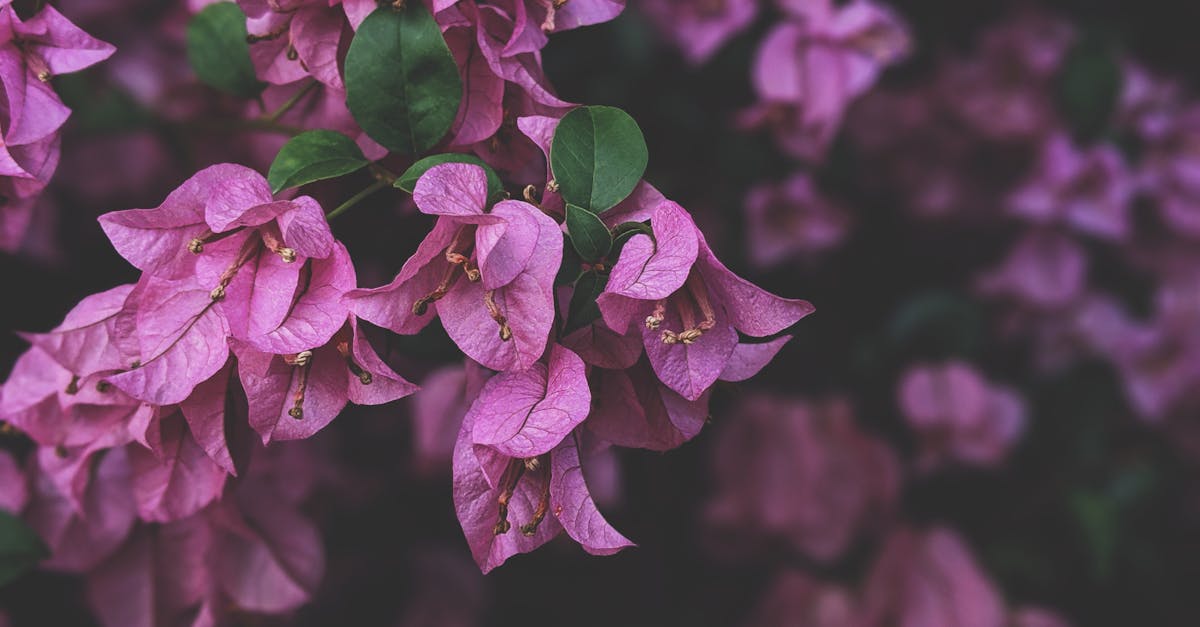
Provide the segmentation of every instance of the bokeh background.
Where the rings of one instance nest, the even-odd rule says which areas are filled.
[[[796,338],[758,378],[717,388],[710,424],[695,440],[669,454],[621,450],[601,509],[638,547],[607,558],[589,557],[568,541],[516,558],[485,578],[472,563],[451,503],[449,462],[419,447],[412,398],[379,408],[352,408],[314,441],[326,479],[307,508],[320,523],[329,557],[326,579],[314,604],[289,617],[245,617],[246,625],[839,625],[838,604],[928,607],[927,621],[895,609],[886,625],[996,625],[971,613],[1002,603],[1006,624],[1036,626],[1030,607],[1055,612],[1064,625],[1200,625],[1200,414],[1200,355],[1200,241],[1161,207],[1167,203],[1200,216],[1200,191],[1189,197],[1187,166],[1200,162],[1198,5],[1167,0],[962,3],[949,0],[891,0],[886,4],[908,25],[912,51],[850,105],[825,151],[801,158],[778,143],[778,131],[738,122],[759,100],[751,74],[764,37],[789,17],[770,3],[701,65],[686,61],[665,29],[632,0],[624,15],[610,23],[554,35],[544,53],[545,68],[562,99],[622,107],[640,122],[652,154],[647,179],[693,212],[713,246],[732,268],[777,294],[811,300],[818,311],[793,328]],[[21,253],[0,255],[0,373],[26,348],[12,330],[47,330],[81,297],[137,277],[112,249],[94,219],[107,210],[154,206],[195,169],[217,161],[268,164],[279,138],[195,122],[237,116],[241,106],[199,85],[188,71],[181,38],[188,10],[177,2],[64,0],[53,5],[120,51],[110,62],[54,84],[74,113],[63,137],[63,162],[42,200]],[[393,196],[380,196],[340,220],[334,230],[359,260],[362,284],[382,284],[423,235]],[[91,625],[79,578],[38,572],[0,590],[0,603],[17,625]],[[1130,226],[1113,237],[1014,216],[1014,193],[1037,184],[1060,203],[1104,204],[1117,181],[1133,189],[1120,201]],[[924,375],[950,413],[974,402],[965,396],[1001,393],[1014,402],[1002,424],[958,431],[956,414],[923,420],[920,399],[905,401],[903,386]],[[439,328],[386,340],[389,356],[417,381],[462,359]],[[1110,149],[1120,167],[1048,180],[1059,162],[1042,155],[1053,136],[1066,137],[1076,153]],[[1029,128],[1013,130],[986,113],[988,99],[1027,98],[1047,107]],[[314,185],[318,197],[336,202],[362,186],[364,179]],[[1057,46],[1047,67],[1032,68],[1022,54]],[[1070,241],[1049,252],[1022,242],[1041,237]],[[0,447],[29,451],[18,435],[0,435]],[[801,193],[784,190],[792,178],[806,179]],[[1058,265],[1087,264],[1080,278]],[[1096,320],[1117,310],[1129,320]],[[1156,85],[1132,94],[1135,80]]]

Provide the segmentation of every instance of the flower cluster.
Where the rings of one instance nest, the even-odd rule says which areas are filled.
[[[49,83],[53,77],[78,71],[107,59],[114,51],[113,46],[89,36],[52,7],[44,6],[31,18],[22,20],[12,5],[12,0],[1,0],[0,5],[0,43],[0,57],[3,63],[0,78],[5,97],[0,126],[0,250],[13,251],[20,249],[31,220],[34,205],[54,174],[60,160],[60,130],[70,114]]]

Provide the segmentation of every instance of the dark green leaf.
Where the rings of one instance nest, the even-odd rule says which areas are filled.
[[[446,163],[467,163],[482,166],[487,176],[490,200],[495,201],[502,197],[504,193],[503,184],[496,172],[481,159],[475,155],[458,153],[446,153],[431,156],[421,159],[408,168],[396,181],[394,186],[411,194],[414,190],[417,180],[432,167]]]
[[[1114,502],[1103,495],[1087,491],[1080,491],[1071,495],[1070,506],[1091,560],[1092,574],[1097,580],[1104,581],[1112,574],[1120,531],[1120,513]]]
[[[0,510],[0,587],[6,585],[34,567],[38,562],[49,554],[41,539],[24,522],[4,511]]]
[[[584,261],[594,262],[604,258],[610,252],[613,242],[612,235],[602,221],[593,213],[572,204],[566,204],[566,225],[574,247]]]
[[[1094,140],[1103,134],[1115,109],[1122,86],[1122,75],[1116,53],[1108,37],[1098,32],[1093,31],[1084,35],[1067,56],[1058,78],[1058,100],[1064,117],[1079,140]]]
[[[555,279],[555,285],[569,285],[576,282],[582,271],[582,265],[583,261],[575,250],[568,237],[564,232],[563,237],[564,241],[562,259],[559,270]]]
[[[983,334],[982,314],[974,303],[960,295],[951,292],[935,291],[919,294],[904,302],[892,317],[888,327],[888,333],[895,349],[902,352],[917,353],[911,357],[939,359],[953,357],[971,357],[978,350]]]
[[[186,34],[188,59],[197,76],[204,82],[216,88],[240,97],[248,98],[256,96],[266,85],[258,81],[251,61],[247,39],[246,16],[234,2],[221,2],[207,6],[190,20]]]
[[[589,271],[582,274],[576,283],[569,307],[569,311],[564,330],[564,335],[575,331],[586,326],[601,316],[596,300],[603,291],[607,283],[608,274],[594,271]]]
[[[315,130],[302,133],[289,140],[280,150],[271,166],[267,177],[273,192],[321,180],[339,177],[356,171],[368,165],[369,161],[352,139],[340,133],[327,130]]]
[[[622,110],[603,106],[589,106],[576,109],[564,116],[557,128],[551,150],[551,164],[555,179],[565,200],[598,214],[616,205],[633,191],[644,173],[648,160],[648,152],[642,132],[635,121]]]
[[[344,68],[348,107],[354,118],[370,137],[391,150],[412,155],[424,152],[438,143],[454,122],[462,96],[462,85],[458,70],[436,22],[420,2],[409,2],[401,11],[385,6],[378,8],[361,23],[348,50]]]

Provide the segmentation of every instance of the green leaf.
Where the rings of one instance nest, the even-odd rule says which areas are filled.
[[[1091,561],[1092,576],[1101,581],[1107,580],[1112,574],[1117,551],[1120,532],[1120,513],[1114,502],[1103,495],[1088,491],[1078,491],[1070,496],[1069,505]]]
[[[188,60],[197,75],[206,84],[239,97],[250,98],[259,94],[266,85],[257,79],[251,59],[247,39],[246,16],[234,2],[221,2],[210,5],[194,16],[188,24],[186,34]]]
[[[569,312],[563,333],[566,335],[586,326],[602,316],[596,301],[608,282],[608,274],[589,270],[581,275],[575,285],[574,291],[569,306]]]
[[[588,211],[572,204],[566,204],[566,225],[574,247],[584,261],[594,262],[604,258],[610,252],[613,242],[612,235],[599,217]]]
[[[564,116],[557,128],[552,144],[550,159],[553,173],[565,201],[599,214],[611,208],[630,195],[642,177],[648,161],[648,152],[642,132],[635,121],[621,109],[603,106],[579,107]]]
[[[353,117],[370,137],[391,150],[410,155],[421,153],[436,145],[451,127],[457,114],[463,89],[457,67],[434,19],[420,2],[409,2],[401,11],[385,6],[378,8],[363,21],[353,39],[346,57],[344,68],[348,107]]]
[[[354,141],[341,133],[327,130],[313,130],[299,134],[288,141],[281,149],[270,167],[267,178],[274,193],[316,181],[339,177],[356,171],[368,165],[369,161]]]
[[[475,155],[458,153],[444,153],[423,158],[412,165],[396,180],[393,186],[411,194],[414,190],[417,180],[432,167],[446,163],[466,163],[481,166],[484,170],[488,181],[489,199],[495,201],[502,197],[504,193],[503,184],[496,172],[481,159]]]
[[[583,261],[575,250],[568,235],[564,233],[563,236],[564,243],[561,263],[555,279],[555,286],[574,284],[581,277]]]
[[[1102,33],[1094,30],[1086,33],[1067,55],[1058,78],[1058,102],[1064,118],[1070,126],[1076,139],[1085,141],[1097,139],[1103,134],[1116,107],[1123,81],[1117,54],[1109,38]]]
[[[889,321],[887,332],[895,350],[922,359],[968,358],[976,354],[984,336],[982,314],[972,301],[956,293],[941,290],[920,293],[903,302]]]
[[[42,559],[50,555],[41,538],[19,519],[0,509],[0,587],[8,584],[33,568]]]

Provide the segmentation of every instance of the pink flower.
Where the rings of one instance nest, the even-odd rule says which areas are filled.
[[[726,41],[748,27],[753,21],[758,12],[758,0],[644,0],[639,7],[664,34],[669,39],[678,46],[688,61],[694,65],[701,65],[717,52]]]
[[[1044,142],[1040,158],[1031,175],[1010,197],[1008,203],[1011,212],[1036,223],[1044,224],[1061,221],[1080,232],[1111,240],[1125,240],[1131,232],[1130,213],[1135,184],[1116,148],[1110,145],[1103,145],[1084,152],[1077,149],[1066,135],[1054,134]]]
[[[761,395],[743,397],[738,417],[720,431],[711,466],[716,470],[716,494],[706,508],[706,519],[716,535],[749,535],[760,539],[783,541],[813,559],[826,562],[839,558],[863,529],[878,525],[889,516],[899,491],[899,467],[893,454],[883,442],[865,434],[856,427],[849,405],[841,399],[819,404]]]
[[[999,592],[978,566],[962,539],[950,529],[936,528],[926,532],[901,529],[889,537],[867,578],[864,596],[864,622],[870,625],[886,624],[901,627],[997,627],[1004,624],[1006,612]]]
[[[814,310],[807,301],[783,299],[768,293],[735,275],[718,261],[690,217],[680,206],[667,200],[659,205],[650,219],[654,237],[641,234],[633,236],[625,245],[603,292],[597,302],[607,326],[623,335],[635,320],[642,324],[643,343],[658,379],[690,401],[698,399],[723,373],[739,343],[738,331],[759,338],[782,331]]]
[[[941,366],[913,366],[905,373],[898,387],[898,401],[902,412],[912,427],[917,430],[924,444],[921,465],[926,469],[932,468],[947,456],[969,464],[992,466],[1000,463],[1023,430],[1026,419],[1025,403],[1013,389],[989,384],[972,366],[959,362],[951,362]]]
[[[855,0],[843,7],[835,7],[831,0],[817,0],[811,2],[789,3],[784,6],[796,19],[780,24],[768,34],[759,50],[754,69],[754,85],[762,104],[744,115],[744,123],[751,126],[768,125],[776,128],[784,149],[798,158],[815,159],[821,156],[839,128],[848,105],[873,85],[884,68],[906,57],[910,43],[906,29],[897,16],[884,7],[865,0]]]
[[[764,184],[751,188],[746,197],[745,210],[747,221],[747,247],[751,261],[758,267],[768,267],[780,264],[793,257],[823,252],[838,245],[849,230],[849,217],[844,209],[820,194],[809,177],[803,174],[797,174],[776,185]]]
[[[413,197],[421,212],[439,216],[435,226],[390,285],[370,290],[354,290],[346,301],[356,316],[402,334],[416,333],[437,315],[452,340],[471,358],[490,369],[522,371],[532,365],[544,352],[554,317],[553,282],[564,243],[559,225],[535,207],[520,201],[501,201],[487,213],[487,182],[482,168],[467,164],[444,164],[430,169],[417,183]]]
[[[1035,230],[1028,233],[1019,240],[999,267],[980,277],[977,288],[986,295],[1006,297],[1036,310],[1053,310],[1067,306],[1081,297],[1085,284],[1088,260],[1084,250],[1072,239],[1064,234],[1045,230]]]

